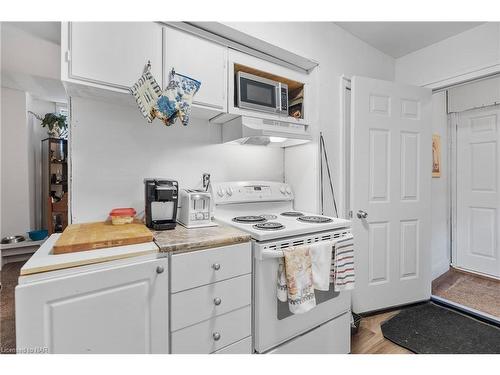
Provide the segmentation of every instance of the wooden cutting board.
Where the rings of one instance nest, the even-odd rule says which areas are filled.
[[[153,234],[144,224],[137,222],[129,224],[119,225],[113,225],[109,222],[98,222],[77,224],[69,225],[64,231],[53,247],[53,254],[60,254],[99,249],[110,247],[143,243],[153,241]]]

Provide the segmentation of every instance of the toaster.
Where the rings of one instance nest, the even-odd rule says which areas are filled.
[[[218,224],[212,222],[211,218],[212,210],[212,199],[210,193],[203,190],[187,189],[181,189],[179,193],[179,213],[177,221],[187,228],[195,228],[215,226]]]

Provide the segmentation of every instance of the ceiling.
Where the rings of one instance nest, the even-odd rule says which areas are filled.
[[[398,58],[405,55],[428,46],[482,24],[482,22],[336,22],[337,25],[379,50],[395,58]]]
[[[8,24],[9,26],[13,26],[23,30],[28,33],[36,36],[40,38],[60,45],[61,41],[61,22],[4,22],[4,24]]]

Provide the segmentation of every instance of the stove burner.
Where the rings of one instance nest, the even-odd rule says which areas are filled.
[[[278,230],[283,229],[286,227],[282,224],[277,222],[264,222],[266,223],[261,223],[253,225],[253,228],[261,230]]]
[[[281,213],[282,216],[295,217],[299,217],[304,215],[303,213],[296,211],[288,211],[290,212],[285,212]]]
[[[320,216],[302,216],[297,218],[297,220],[304,222],[311,223],[327,223],[333,221],[331,218]]]
[[[272,214],[261,214],[263,215],[258,215],[266,219],[267,220],[273,220],[277,219],[277,216]]]
[[[250,215],[246,216],[243,216],[235,217],[231,220],[238,223],[249,223],[247,224],[256,223],[261,223],[266,221],[266,218],[262,216],[257,216]]]

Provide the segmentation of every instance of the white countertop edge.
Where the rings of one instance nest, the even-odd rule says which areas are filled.
[[[21,276],[50,271],[66,268],[97,263],[124,258],[132,257],[144,254],[158,252],[159,248],[154,242],[114,247],[55,255],[51,253],[53,246],[61,234],[52,234],[24,265],[21,269]]]

